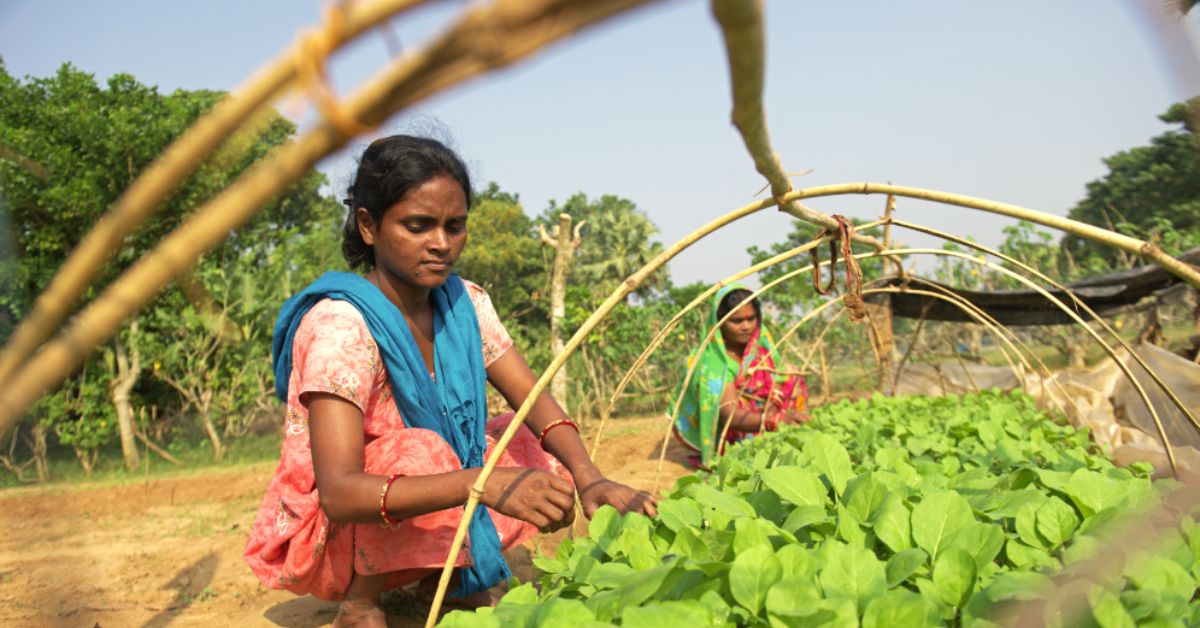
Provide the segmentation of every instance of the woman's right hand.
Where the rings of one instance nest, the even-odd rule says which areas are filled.
[[[485,485],[481,503],[502,514],[528,522],[546,534],[572,524],[575,514],[574,487],[568,482],[549,472],[528,468],[498,468],[493,471]]]

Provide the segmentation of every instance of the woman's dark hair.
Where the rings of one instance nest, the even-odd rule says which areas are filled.
[[[440,175],[448,175],[461,185],[469,211],[472,198],[472,191],[466,166],[456,153],[437,140],[406,135],[394,135],[374,141],[362,154],[353,184],[348,189],[348,197],[343,202],[349,207],[343,230],[342,254],[352,268],[374,266],[374,249],[363,241],[358,225],[357,208],[367,208],[376,225],[380,224],[386,211],[398,202],[411,190]]]
[[[722,319],[747,298],[751,296],[752,292],[746,289],[739,288],[733,290],[726,294],[718,304],[717,313],[718,320]],[[761,307],[758,297],[749,302],[753,306],[756,316],[761,324],[762,318],[761,311]]]

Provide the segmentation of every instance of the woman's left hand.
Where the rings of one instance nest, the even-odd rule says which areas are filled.
[[[605,478],[600,478],[580,488],[578,492],[579,500],[586,517],[591,518],[595,511],[604,505],[611,505],[621,513],[636,512],[652,517],[657,515],[658,497],[645,491],[641,491]]]

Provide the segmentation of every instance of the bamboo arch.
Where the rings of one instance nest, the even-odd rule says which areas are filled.
[[[327,27],[288,51],[215,110],[199,121],[127,190],[69,260],[14,333],[0,357],[0,431],[8,431],[38,397],[63,381],[67,374],[170,281],[247,220],[264,203],[366,127],[377,126],[397,111],[491,70],[514,63],[569,35],[646,4],[650,0],[501,0],[468,8],[443,35],[392,64],[340,104],[315,87],[323,121],[315,128],[276,152],[194,213],[192,217],[124,273],[49,342],[116,243],[154,209],[222,139],[241,127],[288,85],[307,75],[311,83],[325,56],[387,18],[426,3],[422,0],[366,0],[343,4],[329,14]],[[1068,219],[1007,204],[918,188],[869,183],[851,183],[794,190],[769,140],[762,103],[764,50],[761,0],[712,0],[713,12],[724,34],[733,96],[732,117],[757,168],[770,185],[772,198],[742,207],[689,234],[624,281],[584,323],[535,384],[529,399],[534,399],[601,320],[652,273],[700,238],[734,221],[774,205],[796,217],[830,229],[837,225],[831,217],[803,206],[802,199],[845,194],[883,194],[936,201],[1013,217],[1044,225],[1148,259],[1200,289],[1200,272],[1166,255],[1150,243]],[[499,457],[493,455],[475,482],[430,611],[430,624],[435,622],[472,513]],[[497,444],[496,455],[505,449],[533,405],[527,400]],[[856,234],[855,239],[882,251],[886,247],[872,238]],[[1143,397],[1141,386],[1124,370]]]

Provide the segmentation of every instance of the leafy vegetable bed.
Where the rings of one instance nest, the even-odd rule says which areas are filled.
[[[1114,517],[1154,505],[1170,481],[1151,482],[1148,467],[1118,468],[1089,450],[1087,433],[1049,421],[1025,395],[983,393],[961,397],[876,398],[818,408],[811,425],[752,439],[732,448],[713,473],[684,477],[660,506],[657,520],[602,508],[589,523],[589,537],[561,543],[555,556],[534,561],[543,572],[539,591],[529,583],[513,588],[495,609],[447,615],[444,626],[488,626],[621,624],[625,626],[796,625],[880,626],[983,625],[1004,605],[1036,599],[1051,587],[1048,575],[1104,549],[1094,532]],[[1121,573],[1087,589],[1083,626],[1200,625],[1200,602],[1194,600],[1200,568],[1200,527],[1187,518],[1179,528],[1170,530],[1155,553],[1129,562]]]

